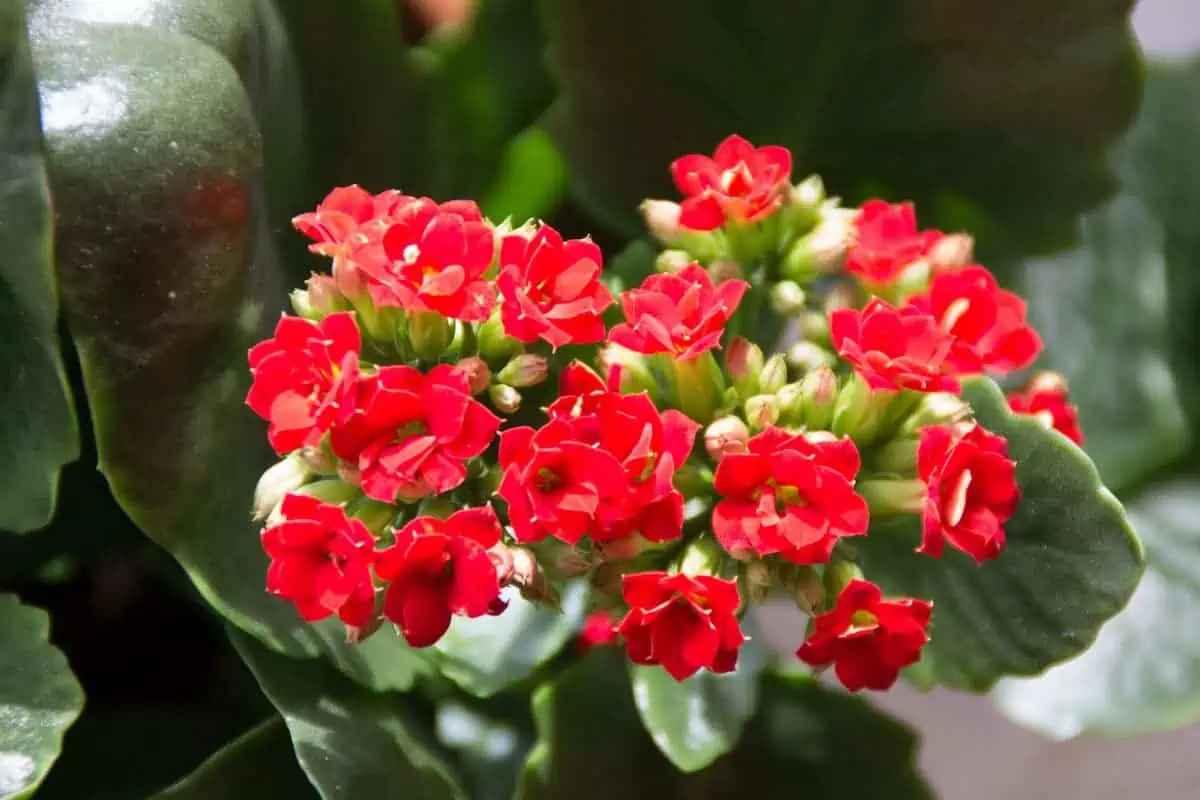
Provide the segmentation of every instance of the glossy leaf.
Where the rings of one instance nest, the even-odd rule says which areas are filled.
[[[660,666],[629,665],[634,702],[644,726],[659,749],[681,771],[689,773],[703,769],[737,746],[745,726],[757,709],[759,701],[759,675],[768,656],[754,638],[741,648],[737,669],[732,673],[718,675],[705,669],[683,682],[677,681]]]
[[[685,800],[698,797],[789,797],[801,792],[806,796],[901,800],[932,797],[913,765],[917,741],[911,731],[875,710],[860,698],[830,691],[806,678],[766,677],[761,688],[763,702],[736,749],[699,772],[684,774],[666,760],[641,728],[623,673],[620,651],[598,650],[534,694],[533,704],[540,740],[531,752],[516,797],[520,800],[578,797],[584,800],[619,797],[628,800]]]
[[[24,532],[45,526],[54,514],[60,467],[79,456],[79,443],[73,408],[59,353],[57,328],[58,306],[52,247],[52,217],[41,144],[39,112],[31,58],[25,33],[23,0],[0,0],[0,220],[0,319],[5,320],[5,334],[0,340],[0,368],[6,376],[0,384],[0,405],[6,412],[0,427],[0,460],[11,467],[0,489],[0,531]]]
[[[291,656],[330,655],[343,670],[371,688],[406,689],[426,666],[388,629],[359,647],[346,645],[340,625],[305,626],[292,607],[264,592],[266,561],[249,514],[256,479],[272,460],[261,421],[245,408],[246,350],[272,328],[288,289],[265,239],[254,234],[262,225],[259,136],[245,88],[232,61],[211,46],[211,41],[236,41],[236,37],[203,40],[181,33],[188,18],[156,28],[128,7],[106,22],[80,22],[73,6],[48,1],[33,15],[31,31],[58,227],[57,244],[63,308],[79,354],[103,472],[123,508],[143,531],[180,561],[206,600],[234,623]],[[228,0],[208,0],[210,13],[219,14]]]
[[[1007,544],[1000,557],[981,565],[950,547],[940,560],[912,552],[919,542],[915,517],[897,526],[876,525],[861,546],[865,574],[891,594],[924,598],[934,602],[932,639],[917,670],[909,676],[920,683],[934,683],[981,692],[1006,675],[1033,675],[1084,650],[1094,639],[1101,625],[1126,605],[1143,571],[1143,552],[1119,502],[1101,483],[1096,468],[1081,450],[1031,417],[1012,414],[995,384],[984,378],[967,382],[963,391],[981,425],[1008,438],[1009,456],[1015,460],[1022,498],[1015,516],[1006,524]]]
[[[561,90],[555,129],[574,173],[582,200],[630,233],[639,229],[634,211],[641,198],[670,195],[666,166],[682,153],[711,151],[718,141],[735,131],[759,143],[785,144],[795,153],[798,175],[820,173],[835,192],[854,200],[879,188],[917,201],[929,214],[959,207],[1035,244],[1073,224],[1077,212],[1100,202],[1113,188],[1103,149],[1131,120],[1140,92],[1137,56],[1127,21],[1129,2],[1066,0],[1051,7],[1037,0],[1002,3],[950,0],[891,3],[836,0],[776,0],[751,4],[732,0],[597,3],[586,0],[545,0],[542,4],[553,72]]]
[[[427,736],[401,696],[373,693],[347,680],[319,661],[297,661],[268,650],[246,635],[231,630],[231,640],[288,726],[298,761],[323,800],[357,800],[364,797],[399,797],[423,800],[467,799],[457,779],[426,740]]]
[[[557,654],[580,627],[585,611],[586,586],[576,583],[568,586],[561,599],[561,613],[531,603],[516,595],[512,596],[508,608],[498,616],[485,616],[473,619],[455,617],[448,632],[434,647],[439,656],[438,663],[441,672],[471,694],[487,697],[531,676],[536,668]]]
[[[155,795],[153,800],[213,800],[217,798],[253,797],[262,800],[299,800],[318,797],[315,790],[297,764],[288,729],[280,717],[271,717],[223,747],[188,776]]]
[[[1081,655],[1031,680],[1003,680],[992,693],[1000,708],[1014,720],[1060,740],[1084,733],[1117,736],[1129,736],[1183,727],[1200,719],[1200,644],[1194,634],[1200,609],[1200,480],[1190,478],[1151,489],[1128,506],[1130,517],[1146,545],[1147,572],[1128,606],[1102,628],[1094,645]]]
[[[510,800],[533,739],[532,723],[528,718],[527,709],[515,706],[528,704],[525,694],[512,693],[501,697],[501,701],[483,708],[454,700],[449,700],[439,703],[436,714],[436,733],[439,743],[456,753],[460,770],[468,784],[472,800]]]
[[[0,595],[0,744],[0,798],[6,800],[31,797],[60,753],[64,733],[78,717],[84,704],[84,696],[63,655],[49,643],[49,617],[44,611],[22,605],[14,595]]]

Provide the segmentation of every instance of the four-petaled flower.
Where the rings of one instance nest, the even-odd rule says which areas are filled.
[[[746,452],[726,454],[717,465],[713,487],[721,497],[712,514],[712,531],[723,548],[736,558],[777,554],[793,563],[816,564],[828,561],[839,538],[866,534],[870,515],[866,500],[855,492],[852,484],[861,466],[858,451],[851,439],[811,439],[770,427],[748,441]]]
[[[681,157],[671,164],[671,172],[675,183],[684,198],[680,205],[679,225],[692,230],[707,231],[719,228],[727,221],[750,223],[761,220],[779,208],[788,189],[793,160],[788,149],[780,146],[766,146],[758,148],[740,136],[732,135],[719,144],[712,157],[696,154]]]
[[[945,235],[938,231],[918,231],[914,207],[911,203],[890,204],[882,200],[874,199],[863,203],[855,220],[851,246],[846,253],[845,270],[870,284],[881,285],[894,281],[904,269],[923,257]]]
[[[730,672],[735,668],[739,649],[746,639],[735,616],[740,603],[736,582],[706,575],[691,576],[683,573],[645,572],[624,575],[623,596],[630,610],[617,627],[618,633],[624,638],[630,659],[635,663],[644,665],[661,664],[677,681],[683,681],[702,668],[718,673]]]
[[[896,308],[876,297],[861,310],[842,308],[832,311],[829,316],[831,340],[838,353],[849,362],[872,389],[885,391],[908,390],[923,392],[951,392],[957,394],[961,388],[957,380],[947,373],[947,362],[954,339],[950,334],[940,329],[932,316],[912,307]]]
[[[601,281],[602,256],[599,248],[588,239],[563,241],[558,232],[548,225],[542,225],[531,235],[511,234],[502,239],[500,249],[500,272],[496,282],[502,296],[501,317],[505,333],[526,344],[542,339],[556,349],[568,344],[587,344],[601,342],[606,334],[602,314],[613,302],[612,296]]]
[[[461,509],[443,520],[430,516],[418,516],[395,532],[395,544],[377,553],[376,572],[381,580],[388,582],[382,610],[386,619],[396,625],[411,647],[424,647],[434,644],[448,629],[452,616],[478,617],[490,613],[500,591],[496,565],[487,551],[500,541],[501,529],[492,507],[488,506]]]
[[[1069,400],[1066,382],[1059,375],[1052,373],[1039,373],[1021,390],[1007,395],[1008,404],[1013,411],[1034,416],[1047,427],[1058,431],[1076,444],[1082,446],[1084,442],[1083,433],[1078,420],[1078,410]]]
[[[375,591],[370,570],[375,558],[374,538],[362,522],[348,517],[343,509],[304,495],[290,494],[285,496],[280,509],[282,521],[265,529],[261,536],[261,543],[270,560],[266,581],[268,591],[294,603],[303,619],[316,622],[336,614],[348,625],[363,626],[375,615]]]
[[[848,690],[857,691],[862,689],[883,690],[892,686],[903,668],[919,660],[922,649],[929,639],[927,629],[932,611],[932,603],[914,599],[884,600],[879,588],[869,581],[854,579],[849,582],[839,595],[833,609],[815,617],[813,631],[796,653],[798,659],[818,669],[833,664],[836,676]]]
[[[647,277],[640,288],[627,290],[620,296],[626,322],[614,326],[609,335],[609,341],[635,352],[649,355],[665,353],[680,361],[690,360],[718,346],[725,327],[750,285],[743,280],[732,279],[715,286],[707,270],[699,264],[691,264],[676,274],[657,274]]]
[[[387,220],[400,209],[415,199],[396,190],[389,190],[373,195],[356,184],[334,189],[324,198],[315,211],[301,214],[293,218],[292,225],[315,242],[308,248],[313,252],[328,256],[336,256],[342,253],[352,234],[373,222]]]
[[[921,428],[917,457],[918,477],[927,485],[923,511],[923,535],[918,551],[936,557],[941,556],[946,541],[980,563],[999,555],[1005,543],[1004,523],[1014,514],[1021,493],[1015,478],[1015,462],[1009,459],[1006,439],[973,423],[957,428],[938,426]]]
[[[332,426],[354,410],[353,397],[359,378],[358,355],[361,348],[361,336],[351,313],[332,313],[319,323],[296,317],[284,316],[277,325],[273,336],[249,349],[248,359],[253,382],[246,399],[247,405],[268,423],[268,441],[280,455],[318,442]]]

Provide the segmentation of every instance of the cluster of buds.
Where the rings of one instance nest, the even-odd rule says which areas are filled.
[[[887,598],[860,572],[847,540],[868,535],[874,520],[908,514],[922,522],[917,551],[937,559],[949,545],[982,562],[998,556],[1020,494],[1004,438],[979,426],[959,396],[961,376],[1022,371],[1036,359],[1042,344],[1025,320],[1025,305],[971,259],[969,239],[918,229],[912,207],[873,201],[856,210],[841,209],[814,178],[792,186],[789,151],[730,137],[710,156],[686,156],[672,166],[683,202],[649,201],[644,207],[651,229],[665,245],[660,272],[614,298],[604,283],[602,253],[589,239],[564,240],[549,224],[492,224],[475,205],[342,187],[294,223],[332,263],[329,275],[314,275],[269,339],[251,349],[249,406],[268,422],[267,439],[283,459],[263,476],[254,502],[270,564],[266,587],[313,621],[337,615],[357,642],[390,622],[413,648],[436,644],[455,618],[504,614],[506,587],[553,608],[564,580],[588,579],[597,611],[580,634],[587,645],[621,643],[635,663],[660,665],[680,681],[702,669],[730,672],[745,640],[740,621],[752,604],[787,589],[814,621],[796,656],[818,670],[830,666],[849,689],[889,687],[928,641],[932,606],[920,598]],[[1080,441],[1062,381],[1042,374],[1011,397],[1011,405]],[[751,335],[765,315],[797,322],[798,341],[786,354],[766,355]],[[603,317],[618,302],[624,320],[609,327]]]

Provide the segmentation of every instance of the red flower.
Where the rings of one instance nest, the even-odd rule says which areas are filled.
[[[361,348],[361,336],[351,313],[342,312],[329,315],[319,323],[296,317],[284,316],[277,325],[273,336],[250,349],[248,359],[253,381],[245,402],[253,411],[269,422],[268,439],[273,448],[280,454],[318,443],[331,426],[353,410],[352,396],[358,380],[358,354]]]
[[[1023,390],[1009,394],[1007,398],[1010,408],[1015,412],[1033,415],[1048,427],[1058,431],[1076,444],[1082,446],[1085,440],[1079,424],[1077,408],[1070,403],[1066,384],[1060,377],[1052,373],[1040,373]]]
[[[1015,463],[1007,457],[1007,441],[974,423],[963,432],[940,426],[921,428],[918,450],[918,476],[928,487],[923,512],[923,536],[918,551],[936,557],[941,555],[946,541],[981,563],[998,555],[1005,544],[1004,523],[1013,515],[1019,501],[1020,492],[1015,476]]]
[[[353,248],[350,255],[366,281],[370,298],[376,306],[393,306],[416,312],[431,311],[447,317],[467,321],[487,320],[495,301],[494,289],[484,275],[491,267],[495,250],[494,231],[483,219],[476,205],[468,201],[453,201],[439,205],[428,197],[411,201],[395,212],[379,237],[370,237]]]
[[[431,516],[418,516],[396,532],[394,544],[378,554],[376,572],[388,585],[384,598],[384,616],[398,627],[411,647],[424,647],[434,644],[448,629],[453,614],[474,618],[489,613],[500,592],[496,566],[487,552],[500,541],[501,528],[491,506],[461,509],[444,521]]]
[[[941,272],[934,275],[928,293],[910,299],[909,305],[936,318],[940,328],[955,337],[945,364],[957,374],[980,374],[986,371],[1005,373],[1025,368],[1034,362],[1042,349],[1041,339],[1026,321],[1026,304],[1018,295],[1001,289],[993,275],[984,267],[976,265],[959,270]]]
[[[715,287],[707,270],[699,264],[691,264],[676,274],[657,274],[647,277],[640,288],[627,290],[620,296],[626,322],[615,326],[610,330],[609,341],[633,351],[644,354],[668,353],[680,360],[692,359],[718,346],[725,327],[750,284],[740,280],[728,280]]]
[[[854,225],[853,242],[846,255],[846,270],[872,284],[885,284],[895,280],[905,268],[926,255],[931,247],[945,235],[938,231],[918,231],[914,207],[911,203],[891,204],[877,199],[864,202]]]
[[[520,341],[529,343],[541,338],[555,348],[570,344],[591,344],[604,340],[605,330],[601,315],[613,302],[611,294],[600,280],[602,257],[599,248],[589,240],[569,240],[564,243],[557,231],[543,224],[531,237],[515,234],[504,237],[500,250],[501,269],[497,283],[503,297],[501,312],[505,332]]]
[[[560,398],[547,409],[548,417],[570,425],[574,439],[614,456],[623,468],[625,483],[621,491],[601,495],[599,510],[589,532],[595,542],[606,542],[625,538],[636,532],[649,541],[660,542],[678,538],[682,532],[684,500],[672,482],[675,473],[689,457],[700,425],[673,408],[660,413],[647,394],[623,395],[611,389],[591,369],[576,361],[562,373]]]
[[[748,441],[746,452],[728,454],[718,463],[714,478],[714,489],[722,497],[713,511],[712,529],[721,546],[736,558],[777,553],[794,563],[811,564],[827,562],[840,537],[863,535],[868,530],[869,512],[866,500],[854,491],[853,482],[861,465],[857,449],[849,438],[812,441],[771,426]]]
[[[627,652],[634,663],[645,665],[660,664],[678,681],[683,681],[704,667],[715,673],[731,672],[735,667],[739,648],[746,639],[741,630],[736,615],[740,601],[735,581],[709,576],[690,576],[683,573],[647,572],[624,575],[623,596],[630,609],[616,630],[625,639]]]
[[[333,189],[318,206],[316,211],[299,215],[292,219],[293,227],[316,242],[308,248],[313,252],[332,256],[342,252],[341,246],[347,243],[351,235],[370,222],[387,219],[414,199],[395,190],[389,190],[374,196],[356,184]]]
[[[912,307],[896,308],[876,297],[862,310],[847,308],[836,309],[830,313],[830,328],[832,343],[842,357],[848,360],[872,389],[891,391],[903,389],[924,392],[960,392],[960,386],[957,380],[945,372],[953,340],[951,335],[939,329],[934,318]]]
[[[618,496],[625,490],[625,475],[620,461],[610,453],[579,440],[568,422],[552,419],[538,431],[528,427],[511,428],[502,432],[500,438],[499,465],[505,470],[497,493],[508,503],[508,514],[515,538],[521,542],[536,542],[553,535],[572,546],[597,526],[602,498]]]
[[[586,618],[578,634],[578,647],[581,652],[586,652],[595,646],[610,646],[616,643],[618,636],[613,617],[610,611],[595,611]]]
[[[410,366],[383,366],[376,374],[362,379],[355,413],[342,425],[336,426],[330,435],[333,452],[356,465],[366,495],[381,502],[393,502],[400,496],[411,498],[453,490],[465,480],[467,472],[465,462],[482,454],[491,443],[502,421],[469,395],[468,377],[460,370],[447,365],[437,365],[427,375]]]
[[[722,226],[727,220],[745,223],[761,220],[779,208],[787,191],[792,167],[791,153],[782,146],[756,147],[736,134],[718,144],[712,158],[697,154],[681,157],[671,165],[672,176],[679,190],[685,197],[681,204],[679,225],[694,230],[713,230]]]
[[[838,596],[834,609],[815,618],[813,632],[795,654],[801,661],[818,668],[833,664],[836,675],[847,689],[853,691],[864,689],[882,690],[890,688],[895,682],[901,669],[919,660],[922,649],[929,639],[927,629],[932,611],[932,603],[914,599],[883,601],[879,587],[868,581],[854,578]]]
[[[266,577],[267,590],[294,603],[305,621],[318,621],[336,614],[348,625],[363,626],[374,616],[375,592],[370,571],[375,555],[373,537],[361,521],[348,518],[343,509],[304,495],[287,494],[282,502],[281,511],[284,521],[263,530],[261,539],[263,547],[271,561]]]

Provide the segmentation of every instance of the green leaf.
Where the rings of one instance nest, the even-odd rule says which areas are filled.
[[[84,696],[63,655],[49,643],[49,617],[43,610],[22,605],[14,595],[0,595],[0,753],[0,798],[6,800],[31,797],[60,753],[63,734],[79,716],[84,703]]]
[[[567,190],[568,177],[565,163],[549,135],[543,128],[535,126],[516,136],[508,145],[493,182],[480,199],[480,205],[485,215],[492,220],[512,219],[516,222],[549,216],[560,204]]]
[[[664,758],[639,724],[621,664],[623,653],[599,649],[535,693],[532,703],[540,740],[530,753],[516,797],[520,800],[547,800],[573,796],[582,800],[619,797],[625,800],[686,800],[699,797],[789,797],[801,792],[808,797],[844,797],[865,800],[914,800],[932,797],[914,766],[917,739],[906,727],[884,716],[860,698],[828,690],[805,677],[767,676],[761,685],[762,700],[738,747],[698,773],[684,774]]]
[[[217,798],[253,797],[262,799],[298,800],[317,796],[310,782],[298,766],[287,727],[279,716],[274,716],[251,729],[219,750],[188,776],[155,795],[153,800],[213,800]]]
[[[456,752],[460,769],[468,783],[472,800],[510,800],[533,738],[532,724],[526,707],[514,708],[514,704],[528,705],[525,695],[511,693],[501,697],[501,701],[484,708],[454,700],[439,702],[436,718],[436,733],[439,744]]]
[[[912,552],[919,540],[915,517],[899,525],[877,525],[862,544],[865,574],[891,594],[924,598],[934,602],[933,631],[919,669],[910,678],[973,691],[984,691],[1005,675],[1033,675],[1082,651],[1094,640],[1101,625],[1126,605],[1141,576],[1145,559],[1120,503],[1101,483],[1095,468],[1086,455],[1061,435],[1028,416],[1012,414],[995,384],[985,378],[966,382],[963,391],[981,425],[1007,438],[1022,496],[1017,512],[1006,525],[1007,543],[1001,556],[978,567],[972,559],[949,548],[940,560]]]
[[[755,638],[742,647],[737,668],[732,674],[715,674],[705,669],[683,682],[677,681],[660,666],[629,665],[635,706],[648,733],[665,756],[681,771],[689,773],[703,769],[737,746],[745,725],[755,712],[759,702],[758,679],[767,657]]]
[[[640,229],[634,212],[641,198],[671,195],[667,165],[685,152],[710,152],[719,140],[736,131],[759,144],[778,143],[793,149],[798,175],[818,172],[835,192],[855,200],[881,186],[927,209],[983,217],[1034,245],[1074,223],[1075,214],[1102,201],[1113,189],[1104,149],[1134,117],[1140,87],[1137,52],[1128,25],[1126,4],[1097,0],[1063,0],[1051,9],[1035,0],[998,4],[981,0],[936,0],[883,4],[861,0],[779,0],[751,3],[723,0],[614,1],[544,0],[542,5],[553,73],[562,93],[555,111],[555,128],[583,201],[631,234]]]
[[[1154,487],[1129,505],[1129,514],[1147,549],[1147,572],[1128,606],[1102,628],[1094,645],[1077,657],[1033,679],[1009,679],[999,683],[992,695],[1009,718],[1059,740],[1085,733],[1112,736],[1129,736],[1184,727],[1200,718],[1200,646],[1193,632],[1200,617],[1200,527],[1200,480],[1189,478]]]
[[[287,287],[263,229],[259,137],[252,108],[230,53],[217,52],[209,42],[241,42],[232,34],[204,39],[181,32],[194,17],[177,18],[172,1],[158,0],[165,27],[145,27],[140,5],[109,9],[104,22],[82,22],[71,15],[80,8],[47,1],[36,10],[31,27],[54,204],[63,310],[78,350],[99,453],[100,466],[122,508],[144,532],[179,560],[205,599],[224,616],[278,650],[294,656],[329,655],[341,669],[372,688],[406,690],[428,666],[388,628],[359,647],[347,645],[339,624],[305,625],[292,607],[264,591],[266,560],[249,513],[255,482],[274,458],[265,442],[265,426],[243,404],[249,381],[245,351],[274,327]],[[209,15],[224,19],[230,5],[242,9],[241,0],[206,0]]]
[[[585,613],[586,585],[579,583],[568,584],[561,599],[562,613],[535,605],[517,595],[513,596],[507,609],[497,617],[485,616],[475,619],[455,618],[447,634],[434,646],[442,674],[476,697],[487,697],[530,677],[536,669],[559,652],[579,628]]]
[[[412,710],[405,707],[404,698],[397,695],[375,693],[353,684],[319,661],[297,661],[268,650],[242,633],[230,630],[232,642],[282,716],[290,732],[298,762],[324,800],[358,800],[365,797],[389,797],[440,800],[444,798],[467,798],[457,779],[429,744]]]
[[[78,431],[58,347],[57,328],[58,305],[52,248],[52,217],[41,144],[39,112],[32,65],[25,33],[23,0],[0,0],[0,193],[0,319],[5,320],[5,334],[0,339],[0,367],[7,376],[0,384],[0,405],[6,412],[0,427],[0,460],[11,467],[0,489],[0,530],[24,532],[45,526],[53,516],[60,468],[79,456]]]

